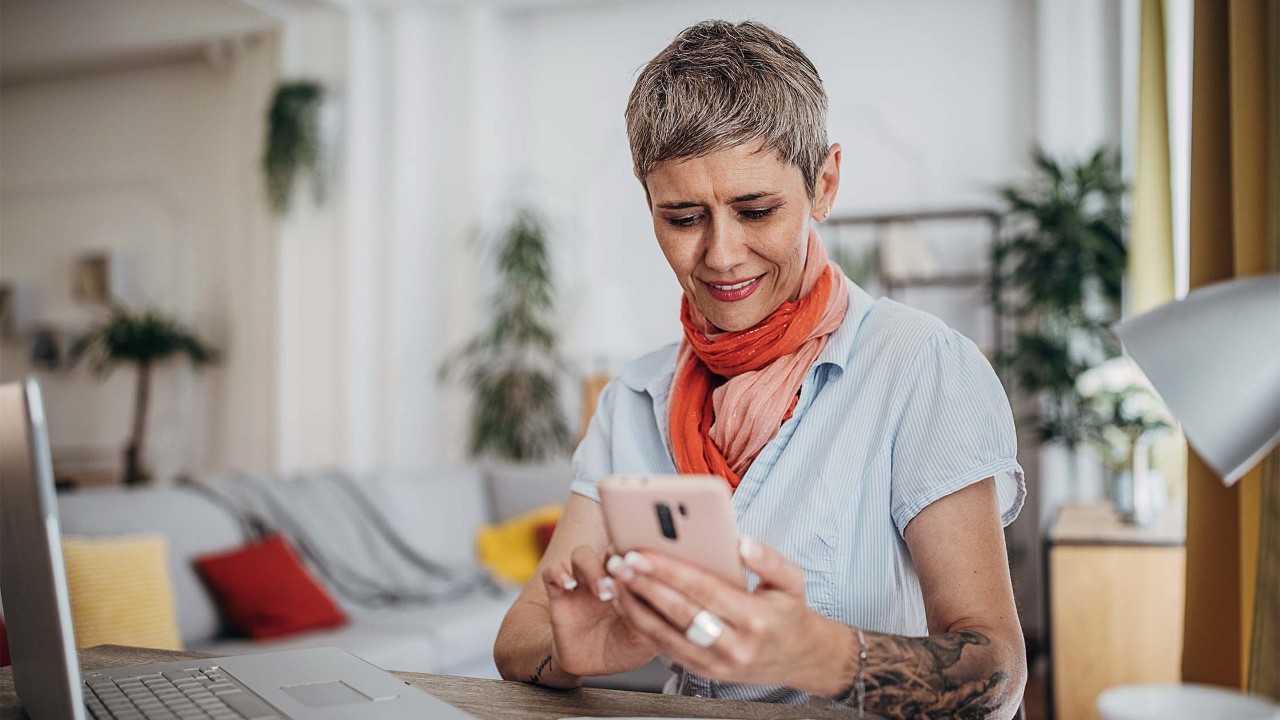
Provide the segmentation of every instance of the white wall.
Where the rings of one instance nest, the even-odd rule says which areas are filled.
[[[470,71],[476,38],[490,25],[483,14],[463,8],[408,5],[393,11],[354,7],[341,11],[319,6],[285,9],[283,76],[319,78],[329,87],[335,119],[333,182],[329,203],[317,208],[303,195],[281,228],[281,467],[287,470],[334,464],[356,467],[414,467],[464,461],[466,398],[458,388],[438,384],[435,373],[449,350],[460,346],[471,331],[476,293],[467,238],[472,228],[473,179],[480,171],[472,109],[481,105]]]
[[[275,274],[272,253],[262,256],[262,226],[254,218],[254,174],[245,179],[245,167],[256,162],[255,147],[243,141],[245,132],[260,132],[259,109],[276,50],[269,37],[236,45],[224,64],[188,61],[103,73],[5,84],[0,93],[0,275],[31,301],[24,330],[48,323],[68,341],[101,316],[102,310],[75,303],[71,294],[72,261],[85,251],[109,250],[127,264],[126,300],[157,307],[193,326],[223,352],[223,365],[199,376],[184,366],[167,367],[157,374],[150,428],[151,456],[159,476],[231,463],[265,468],[274,464],[273,380],[274,326],[261,317],[273,318],[274,298],[262,292],[262,273]],[[73,374],[42,373],[55,461],[69,457],[115,460],[128,432],[132,408],[133,374],[125,369],[103,383],[83,369]],[[30,372],[28,338],[5,338],[0,376],[7,382]]]
[[[510,69],[522,93],[511,129],[515,134],[512,174],[534,188],[540,202],[571,227],[566,249],[573,281],[569,289],[576,354],[629,357],[677,337],[678,288],[655,243],[641,188],[632,176],[623,118],[626,99],[638,69],[687,25],[706,18],[758,19],[796,40],[818,67],[830,98],[829,138],[845,147],[842,187],[833,214],[991,204],[991,190],[1018,170],[1031,139],[1035,95],[1030,72],[1033,25],[1026,3],[998,0],[970,2],[718,2],[705,0],[689,2],[613,3],[520,12],[511,18],[512,32],[519,34]],[[624,326],[626,333],[599,332],[612,323]]]

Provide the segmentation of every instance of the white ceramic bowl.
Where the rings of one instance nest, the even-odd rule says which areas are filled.
[[[1218,687],[1191,684],[1169,685],[1120,685],[1105,691],[1098,696],[1097,707],[1104,720],[1280,720],[1280,707],[1262,698]]]

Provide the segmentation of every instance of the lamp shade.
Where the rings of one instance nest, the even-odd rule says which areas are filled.
[[[1141,368],[1181,424],[1189,443],[1228,486],[1236,482],[1280,442],[1280,274],[1224,282],[1194,291],[1182,300],[1170,303],[1117,325],[1114,329],[1128,353]]]

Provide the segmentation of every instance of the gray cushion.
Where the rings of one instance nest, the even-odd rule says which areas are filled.
[[[474,538],[477,528],[487,519],[488,511],[483,478],[477,470],[464,468],[442,468],[430,471],[389,472],[358,478],[361,485],[395,529],[417,552],[434,561],[449,565],[474,565],[476,561]]]
[[[489,463],[486,468],[492,500],[492,517],[496,520],[505,520],[528,510],[551,504],[563,504],[568,500],[572,471],[569,459],[558,459],[543,463],[530,465],[518,465],[507,463]]]
[[[191,563],[195,556],[236,547],[245,541],[240,523],[223,509],[204,497],[190,490],[177,488],[157,488],[139,489],[99,488],[58,495],[62,531],[65,536],[101,536],[160,533],[168,540],[170,567],[181,635],[185,644],[189,645],[212,639],[219,633],[220,625],[218,611]]]

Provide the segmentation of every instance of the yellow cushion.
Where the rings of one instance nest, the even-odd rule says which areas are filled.
[[[103,644],[114,644],[178,650],[182,648],[167,560],[167,543],[161,535],[138,536],[64,539],[63,547],[77,647],[82,648]]]
[[[510,582],[523,583],[529,580],[534,574],[541,557],[536,538],[536,528],[547,523],[557,522],[563,510],[563,505],[550,505],[523,513],[499,524],[482,526],[477,533],[477,550],[480,559],[496,577]]]

